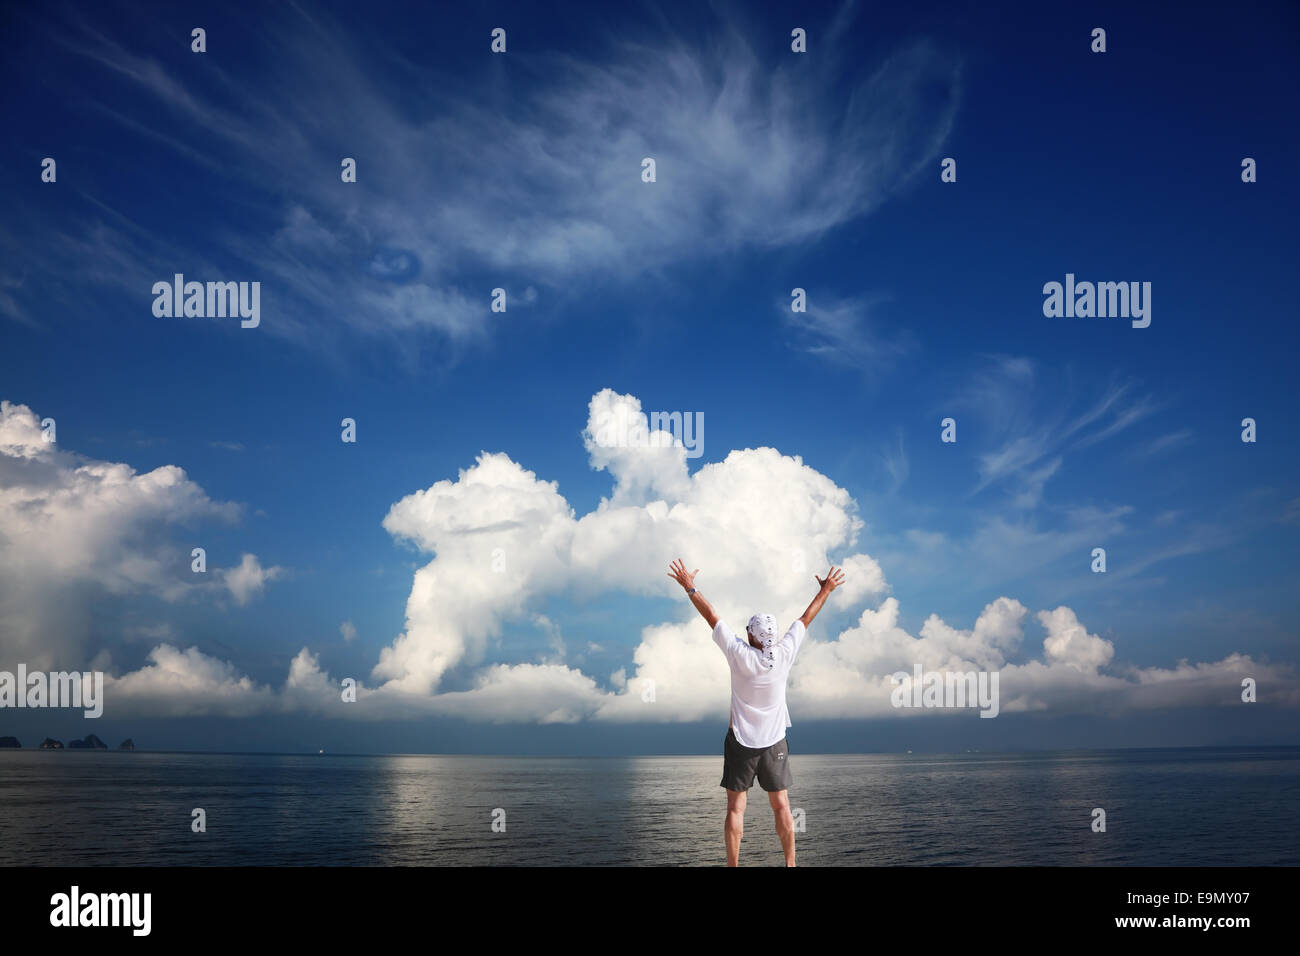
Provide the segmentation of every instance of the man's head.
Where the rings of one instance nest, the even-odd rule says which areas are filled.
[[[769,649],[776,640],[776,620],[772,614],[756,614],[749,620],[747,631],[750,645],[760,650]]]

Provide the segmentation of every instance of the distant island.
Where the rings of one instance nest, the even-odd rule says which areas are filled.
[[[38,749],[45,750],[80,749],[86,749],[109,750],[108,746],[95,734],[88,734],[85,738],[70,741],[66,748],[61,741],[47,737],[39,745]],[[11,736],[0,736],[0,749],[22,749],[22,745],[18,738]],[[136,751],[133,739],[127,738],[118,747],[118,751]]]

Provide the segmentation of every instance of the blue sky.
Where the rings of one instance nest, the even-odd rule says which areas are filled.
[[[766,599],[758,566],[799,538],[787,519],[832,486],[847,494],[811,541],[803,584],[781,584],[763,610],[802,611],[820,561],[863,555],[883,581],[827,608],[812,635],[829,642],[892,599],[901,631],[918,637],[932,615],[965,632],[1002,596],[1024,606],[1011,665],[1044,659],[1041,612],[1068,607],[1088,646],[1113,649],[1099,671],[1064,652],[1051,661],[1075,679],[1023,685],[1024,709],[994,721],[889,715],[819,696],[812,668],[790,706],[803,750],[1085,745],[1296,742],[1298,459],[1295,417],[1296,11],[1285,4],[1167,14],[1115,7],[786,4],[641,6],[476,4],[471,10],[384,3],[293,8],[104,5],[7,10],[0,286],[0,396],[9,406],[0,532],[0,666],[99,667],[128,682],[101,724],[159,746],[612,752],[711,750],[726,694],[672,694],[670,677],[695,651],[637,658],[648,627],[709,647],[707,631],[662,574],[678,548],[712,599],[737,614]],[[541,662],[556,681],[502,694],[564,703],[499,714],[488,696],[461,715],[398,700],[366,720],[296,705],[280,688],[305,647],[314,678],[353,676],[379,695],[386,680],[425,696],[473,690],[490,666]],[[582,436],[600,394],[617,408],[702,413],[703,457],[671,462],[624,456],[598,469]],[[153,316],[151,286],[177,272],[201,280],[261,281],[262,323]],[[485,451],[557,488],[521,504],[493,484],[451,523],[397,505],[472,468]],[[1152,322],[1043,316],[1043,284],[1077,279],[1152,283]],[[498,512],[517,525],[526,578],[486,613],[468,595],[484,572],[474,537]],[[553,506],[598,520],[601,557],[533,555],[533,516]],[[650,720],[600,716],[638,664],[661,671],[662,706]],[[381,654],[407,633],[420,662],[456,614],[464,645],[446,669],[408,662],[376,674]],[[612,510],[642,523],[658,496],[684,504],[669,532],[621,532]],[[80,719],[15,714],[20,736],[86,733]],[[1268,689],[1255,710],[1224,705],[1242,673]],[[728,508],[680,482],[713,465]],[[30,443],[31,421],[56,420],[57,452]],[[419,572],[459,581],[420,607]],[[128,465],[134,476],[76,478],[86,463]],[[171,466],[185,472],[164,494],[140,477]],[[785,456],[780,467],[729,453],[767,447]],[[187,554],[204,546],[211,571],[196,585]],[[256,555],[251,577],[219,583],[245,554]],[[1177,689],[1158,705],[1141,696],[1143,680]],[[178,653],[170,678],[150,655],[161,643]],[[1203,666],[1204,682],[1178,678],[1178,661]],[[358,182],[340,182],[341,157],[357,159]],[[790,52],[792,28],[808,30],[808,53]],[[207,29],[207,53],[190,52],[192,27]],[[1258,161],[1258,183],[1241,182],[1242,157]],[[794,287],[807,289],[809,312],[790,312]],[[1092,548],[1107,549],[1107,573],[1090,572]],[[358,442],[340,442],[342,418],[358,421]],[[1095,26],[1107,29],[1107,53],[1089,52]],[[496,26],[507,29],[507,53],[488,51]],[[957,183],[940,182],[942,158],[957,160]],[[649,494],[631,488],[639,468],[654,473]],[[938,440],[946,416],[957,419],[957,443]],[[57,183],[41,182],[42,158],[57,160]],[[1242,418],[1257,420],[1258,441],[1241,442]],[[656,158],[657,182],[640,181],[644,156]],[[488,309],[496,287],[507,290],[507,312]],[[645,569],[643,587],[611,567]],[[779,511],[780,533],[753,527]]]

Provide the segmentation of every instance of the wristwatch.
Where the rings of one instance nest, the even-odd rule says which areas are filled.
[[[689,596],[695,593],[698,589],[694,587],[693,587],[686,591],[688,596]]]

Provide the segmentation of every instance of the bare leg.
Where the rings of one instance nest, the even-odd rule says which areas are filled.
[[[787,867],[795,867],[795,835],[794,824],[788,801],[788,791],[782,790],[769,792],[769,801],[774,813],[776,829],[781,842]]]
[[[747,793],[743,791],[735,791],[727,790],[727,811],[725,823],[725,837],[727,861],[728,866],[733,867],[738,866],[738,855],[743,832],[744,813],[747,802]]]

